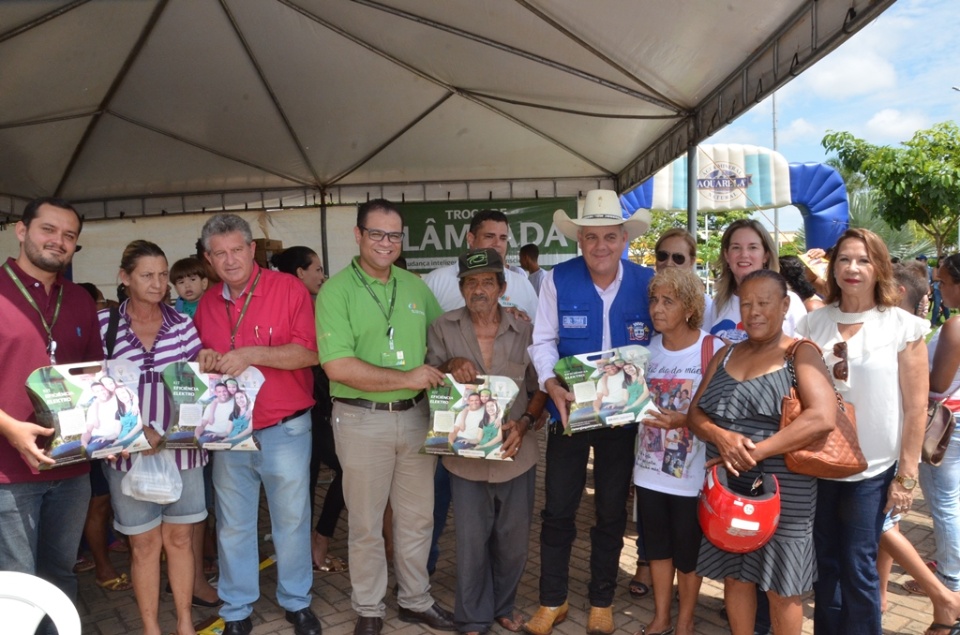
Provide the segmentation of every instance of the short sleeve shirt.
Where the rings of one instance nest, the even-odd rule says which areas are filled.
[[[339,359],[353,357],[374,366],[409,371],[423,364],[426,352],[427,328],[442,312],[434,295],[422,280],[413,274],[394,266],[386,283],[367,275],[355,258],[350,265],[330,278],[321,288],[316,307],[316,329],[318,336],[319,361],[323,364]],[[413,398],[419,391],[407,389],[379,392],[365,392],[336,381],[330,381],[331,396],[342,398],[362,398],[381,403]],[[387,331],[392,328],[393,347]]]
[[[246,290],[236,298],[229,298],[222,282],[214,285],[201,298],[195,317],[195,324],[204,347],[226,354],[231,348],[230,336],[237,322],[248,294],[253,295],[236,335],[236,348],[251,346],[278,346],[293,343],[312,351],[317,351],[315,326],[310,295],[306,287],[295,276],[254,266]],[[253,428],[259,430],[277,424],[281,419],[313,405],[313,375],[310,367],[293,370],[257,366],[264,376],[264,383],[257,395],[253,416]],[[258,274],[262,276],[254,289],[253,284]]]

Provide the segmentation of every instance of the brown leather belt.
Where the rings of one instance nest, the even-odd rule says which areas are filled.
[[[400,411],[405,411],[413,408],[420,403],[424,397],[425,393],[421,392],[410,399],[400,400],[386,403],[380,402],[376,402],[360,398],[334,398],[334,401],[367,409],[393,412]]]

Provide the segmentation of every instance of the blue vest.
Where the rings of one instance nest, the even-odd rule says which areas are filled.
[[[560,358],[602,350],[603,322],[603,302],[596,290],[583,258],[579,257],[555,266],[552,273],[557,293],[557,301],[559,332],[558,350]],[[612,347],[632,345],[649,346],[653,332],[653,328],[648,305],[648,286],[655,273],[652,269],[623,260],[623,280],[609,312],[609,330]],[[552,400],[547,400],[548,408],[553,416],[559,421]]]

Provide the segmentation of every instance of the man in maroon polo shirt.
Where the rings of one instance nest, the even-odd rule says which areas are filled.
[[[103,360],[95,303],[86,291],[61,276],[76,250],[83,220],[73,207],[62,199],[44,198],[29,202],[15,228],[20,245],[18,258],[8,258],[0,272],[0,314],[5,319],[0,334],[0,359],[4,365],[0,387],[0,570],[29,573],[50,581],[75,601],[78,588],[73,570],[90,496],[89,466],[87,462],[40,472],[37,464],[54,462],[41,451],[53,430],[36,425],[33,407],[24,386],[30,372],[53,363],[71,363]]]
[[[260,452],[224,451],[216,453],[213,470],[220,564],[219,595],[224,602],[219,614],[225,621],[224,635],[247,635],[253,630],[250,615],[259,595],[259,568],[257,526],[260,484],[264,486],[270,511],[271,529],[278,567],[277,599],[297,635],[321,635],[321,623],[310,608],[313,577],[310,536],[309,469],[312,448],[310,408],[314,405],[312,366],[318,363],[314,316],[309,291],[296,277],[258,267],[254,261],[254,246],[249,224],[237,215],[219,214],[206,221],[201,234],[205,255],[222,282],[213,285],[200,300],[194,320],[204,347],[197,358],[202,372],[218,372],[237,377],[252,364],[263,373],[265,381],[254,402],[253,433],[261,448]]]

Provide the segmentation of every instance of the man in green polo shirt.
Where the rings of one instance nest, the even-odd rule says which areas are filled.
[[[399,619],[406,622],[421,623],[437,630],[455,630],[453,616],[430,597],[427,565],[433,523],[433,478],[436,457],[419,453],[430,425],[425,389],[442,384],[444,375],[437,369],[424,364],[428,326],[442,312],[430,289],[416,276],[392,265],[400,254],[403,234],[403,219],[393,204],[380,198],[360,205],[354,232],[360,255],[321,288],[316,308],[319,359],[331,383],[335,441],[343,472],[343,495],[350,513],[348,541],[353,608],[359,615],[354,634],[376,635],[381,632],[387,583],[387,567],[382,536],[383,515],[388,499],[393,506],[395,568],[398,584]]]

